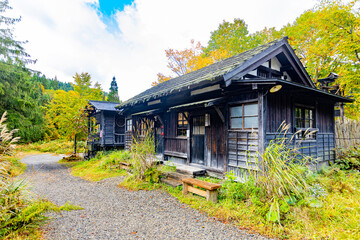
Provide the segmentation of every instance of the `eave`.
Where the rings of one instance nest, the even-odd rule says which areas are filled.
[[[337,95],[315,88],[303,85],[297,83],[284,80],[280,79],[260,79],[242,80],[238,79],[240,80],[232,80],[232,85],[243,85],[256,84],[265,86],[269,86],[270,90],[270,87],[279,84],[285,86],[289,87],[287,88],[301,89],[306,91],[315,93],[321,96],[327,97],[336,102],[345,102],[350,103],[354,101],[354,99],[350,99],[350,98]]]

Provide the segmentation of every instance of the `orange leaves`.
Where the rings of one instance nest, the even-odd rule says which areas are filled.
[[[191,48],[186,49],[182,50],[177,50],[171,49],[165,50],[166,55],[168,59],[168,68],[174,73],[178,76],[180,76],[207,66],[216,62],[224,59],[230,57],[228,51],[224,49],[217,49],[210,51],[206,54],[204,54],[202,46],[200,42],[195,43],[195,41],[191,39]],[[158,78],[157,81],[152,83],[152,87],[158,84],[166,81],[172,78],[171,76],[166,76],[161,73],[157,73]]]
[[[157,76],[158,77],[157,81],[156,81],[151,84],[152,86],[156,86],[158,84],[166,81],[171,79],[171,78],[170,76],[166,76],[161,73],[158,73]]]

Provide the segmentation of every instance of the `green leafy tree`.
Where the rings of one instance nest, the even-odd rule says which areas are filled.
[[[217,49],[222,49],[226,50],[229,54],[231,56],[238,54],[253,48],[261,45],[273,39],[275,30],[274,28],[269,29],[265,29],[254,34],[249,34],[248,27],[244,20],[237,18],[232,22],[223,21],[215,31],[211,32],[210,41],[209,39],[208,46],[203,50],[206,54]]]
[[[300,57],[302,62],[307,68],[307,70],[314,81],[320,78],[326,77],[330,72],[336,72],[340,77],[336,80],[336,84],[348,95],[352,96],[356,101],[352,104],[346,104],[346,113],[348,117],[357,118],[360,116],[360,78],[359,74],[360,68],[360,18],[358,5],[360,1],[356,0],[345,3],[339,0],[321,0],[318,5],[302,14],[295,22],[284,27],[280,32],[283,35],[288,35],[290,44],[297,49],[296,53]]]
[[[107,101],[112,102],[120,102],[120,100],[118,94],[118,88],[117,83],[115,77],[113,77],[113,80],[112,80],[109,94],[107,96]]]
[[[67,92],[63,90],[56,90],[51,93],[52,97],[51,103],[48,106],[46,118],[48,122],[49,138],[55,138],[59,136],[69,139],[84,139],[86,135],[87,124],[86,109],[89,100],[101,100],[103,93],[100,87],[100,85],[96,83],[92,88],[91,76],[87,73],[82,73],[80,74],[76,73],[74,77],[74,91]]]

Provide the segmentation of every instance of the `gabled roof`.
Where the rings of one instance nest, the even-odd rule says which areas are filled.
[[[273,52],[279,53],[279,49],[280,49],[285,46],[287,50],[287,54],[292,56],[293,61],[300,65],[299,67],[308,85],[314,86],[310,78],[296,56],[285,38],[283,38],[263,45],[226,59],[210,65],[193,72],[174,78],[154,86],[130,99],[120,104],[117,108],[122,108],[145,102],[183,90],[191,88],[192,86],[200,84],[207,81],[213,81],[221,76],[221,80],[225,78],[227,86],[231,84],[231,80],[233,77],[238,78],[239,74],[241,74],[241,70],[245,69],[253,63],[259,60],[261,56],[266,56]]]
[[[115,108],[120,103],[112,102],[102,101],[98,101],[90,100],[89,103],[91,105],[97,110],[108,111],[119,111],[119,110]]]

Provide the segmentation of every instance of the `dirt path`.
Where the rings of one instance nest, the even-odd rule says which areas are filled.
[[[46,232],[45,237],[49,239],[168,239],[265,239],[260,236],[248,233],[228,224],[224,224],[208,217],[200,212],[180,203],[167,193],[160,191],[127,191],[116,186],[121,178],[108,179],[95,183],[89,182],[70,175],[68,169],[57,162],[61,157],[48,154],[26,156],[22,161],[28,165],[27,172],[23,175],[28,179],[33,192],[41,197],[45,197],[54,203],[61,205],[69,201],[84,208],[84,210],[71,211],[60,214],[52,215],[52,220],[43,228]]]

